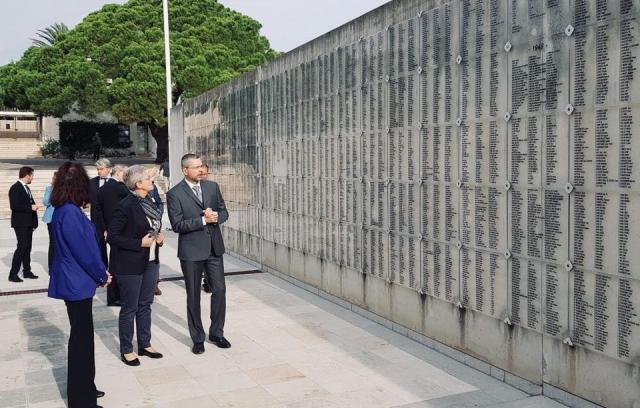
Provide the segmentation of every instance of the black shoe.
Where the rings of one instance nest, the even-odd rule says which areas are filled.
[[[108,301],[107,306],[114,307],[121,307],[122,305],[121,301],[119,300],[115,300],[117,301],[109,302]]]
[[[140,364],[140,362],[138,358],[134,358],[136,359],[130,361],[125,358],[124,354],[121,353],[121,359],[126,365],[131,366],[139,366]]]
[[[139,348],[138,351],[138,355],[141,356],[145,356],[149,357],[153,359],[159,359],[163,357],[163,354],[162,354],[158,352],[152,352],[142,348]]]
[[[213,343],[217,345],[217,347],[222,348],[230,348],[231,346],[230,342],[224,337],[221,337],[209,336],[209,340]]]
[[[105,392],[104,391],[96,390],[96,396],[97,398],[101,398],[105,396]]]
[[[192,352],[195,354],[201,354],[205,352],[205,350],[204,343],[195,343],[192,348]]]
[[[12,282],[14,282],[18,283],[23,282],[23,280],[17,276],[9,276],[8,280]]]
[[[208,284],[208,283],[204,282],[206,283],[203,283],[203,290],[207,293],[211,293],[211,290]]]
[[[26,279],[38,279],[38,276],[34,274],[31,272],[27,273],[24,273],[23,276]]]

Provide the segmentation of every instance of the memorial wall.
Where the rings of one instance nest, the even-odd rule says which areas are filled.
[[[640,249],[640,157],[640,0],[482,0],[466,1],[398,0],[389,3],[225,85],[183,103],[172,110],[172,152],[200,152],[220,184],[231,214],[225,228],[226,245],[233,251],[464,352],[488,364],[477,367],[506,378],[511,374],[533,382],[532,392],[557,393],[560,389],[605,406],[640,407]]]

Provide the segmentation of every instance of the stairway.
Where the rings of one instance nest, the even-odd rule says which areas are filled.
[[[19,165],[10,165],[0,169],[0,219],[9,219],[11,214],[8,192],[10,188],[18,179],[18,175]],[[54,168],[43,168],[35,164],[34,178],[30,186],[36,204],[41,206],[46,186],[50,184],[53,174],[57,170]],[[168,189],[168,185],[166,181],[163,177],[157,176],[155,180],[157,186],[162,200],[166,203],[166,192]],[[97,173],[94,166],[85,166],[90,177],[94,177]],[[43,215],[44,209],[38,211],[39,219]]]
[[[41,141],[36,138],[12,138],[2,137],[0,140],[0,159],[21,159],[38,157],[42,157],[40,149],[41,145]]]

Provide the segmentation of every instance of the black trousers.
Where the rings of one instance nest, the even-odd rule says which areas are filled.
[[[92,297],[78,301],[65,301],[70,324],[70,334],[68,348],[68,362],[67,395],[69,408],[84,408],[96,406],[96,387],[94,382],[95,376],[94,333],[92,310]]]
[[[95,146],[94,147],[93,160],[97,160],[100,158],[101,150],[101,146],[97,145]]]
[[[53,256],[54,247],[53,240],[53,233],[52,224],[51,222],[47,224],[48,233],[49,235],[48,256],[48,262],[49,274],[51,268]]]
[[[226,311],[226,287],[225,283],[223,257],[217,257],[212,254],[209,258],[203,261],[187,261],[181,260],[181,267],[185,280],[185,284],[187,295],[187,311],[190,336],[194,343],[202,343],[206,340],[201,318],[200,302],[202,278],[203,273],[206,273],[208,283],[211,289],[210,312],[211,324],[209,330],[209,336],[222,337],[223,333]]]
[[[107,287],[107,304],[110,305],[117,301],[121,301],[121,293],[117,275],[112,275],[112,281]]]
[[[105,267],[108,267],[108,258],[107,245],[103,232],[99,232],[97,235],[98,243],[101,254],[102,259],[104,264],[105,264]]]
[[[23,273],[27,275],[31,274],[31,260],[30,255],[32,247],[32,243],[33,227],[15,227],[14,230],[17,240],[17,247],[13,256],[11,268],[8,276],[17,276],[20,269],[20,265],[22,265]]]

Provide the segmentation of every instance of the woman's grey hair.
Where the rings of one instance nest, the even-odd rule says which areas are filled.
[[[134,165],[126,169],[124,173],[123,180],[127,188],[132,191],[136,189],[136,184],[141,181],[146,177],[148,169],[144,166],[140,165]]]
[[[121,164],[115,164],[111,171],[111,176],[115,176],[118,172],[126,170],[128,166]]]
[[[98,168],[112,168],[112,165],[109,159],[103,158],[104,159],[100,159],[95,162],[95,166]]]

